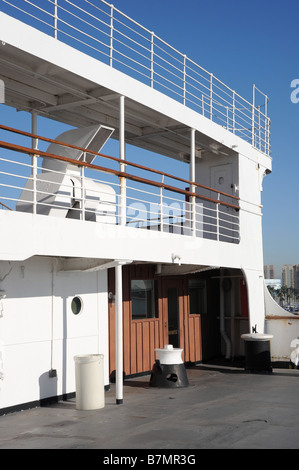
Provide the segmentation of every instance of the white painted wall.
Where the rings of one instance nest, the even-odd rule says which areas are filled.
[[[271,356],[274,361],[289,361],[291,353],[294,349],[293,344],[298,343],[299,333],[299,316],[288,312],[278,305],[271,295],[266,286],[264,284],[265,296],[265,311],[266,315],[265,326],[266,333],[274,335],[271,341]]]
[[[75,391],[74,355],[99,353],[104,355],[104,383],[109,385],[108,348],[108,314],[107,291],[107,272],[69,273],[56,272],[55,259],[36,257],[20,262],[0,262],[0,280],[9,273],[0,284],[0,290],[5,290],[6,296],[1,302],[0,333],[0,369],[2,368],[3,378],[0,382],[0,409],[15,405]],[[83,300],[83,311],[78,315],[74,315],[71,310],[71,299],[78,294]],[[52,368],[57,370],[57,378],[49,378],[48,372]]]
[[[256,326],[258,332],[263,333],[265,312],[264,307],[263,260],[262,227],[261,195],[262,187],[262,181],[265,169],[260,163],[256,153],[249,151],[246,155],[239,153],[232,156],[221,156],[205,152],[202,159],[197,159],[196,166],[196,182],[217,188],[216,182],[211,179],[215,173],[215,169],[219,169],[217,175],[221,175],[221,166],[225,172],[230,168],[230,180],[223,191],[240,198],[240,243],[234,248],[228,243],[217,243],[218,266],[227,267],[238,267],[243,271],[246,281],[248,292],[250,331]],[[205,196],[215,197],[206,190]],[[206,246],[205,239],[202,246]]]

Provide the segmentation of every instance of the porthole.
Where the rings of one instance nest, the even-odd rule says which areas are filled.
[[[77,296],[73,298],[71,303],[71,307],[72,313],[75,315],[79,315],[77,314],[81,313],[83,306],[82,299],[79,297]]]

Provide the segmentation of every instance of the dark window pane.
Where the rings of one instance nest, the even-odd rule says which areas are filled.
[[[189,301],[190,309],[189,313],[192,314],[201,314],[206,313],[206,304],[205,295],[206,297],[205,288],[205,281],[203,280],[193,279],[189,279],[188,284],[189,282]]]
[[[132,312],[132,319],[138,319],[155,318],[156,316],[155,299],[155,295],[154,280],[131,280],[131,290]]]

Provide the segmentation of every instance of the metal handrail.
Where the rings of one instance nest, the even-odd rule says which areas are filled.
[[[50,214],[50,211],[71,210],[69,217],[85,220],[94,220],[106,224],[132,224],[136,227],[212,239],[232,243],[239,243],[240,225],[239,211],[241,207],[230,200],[238,202],[239,198],[202,185],[199,187],[216,192],[218,198],[208,197],[195,192],[196,185],[189,182],[190,190],[164,183],[164,176],[168,176],[186,184],[187,180],[157,171],[162,177],[162,181],[151,180],[126,172],[121,166],[131,165],[139,169],[156,172],[152,169],[93,151],[66,143],[0,125],[0,129],[4,131],[16,132],[26,138],[31,138],[34,143],[34,148],[16,144],[0,140],[0,148],[19,153],[17,157],[10,158],[3,155],[0,160],[4,164],[0,166],[0,199],[7,203],[15,203],[16,210],[33,212],[33,214]],[[119,164],[119,170],[39,150],[36,142],[40,140],[77,150],[84,154],[98,155],[107,162],[111,159]],[[37,163],[39,158],[52,159],[67,163],[78,168],[73,177],[73,171],[68,172],[63,169],[46,169]],[[126,184],[126,195],[124,200],[121,190],[124,179],[134,184]],[[88,174],[85,170],[95,170],[100,176]],[[92,200],[99,201],[97,206],[87,205]],[[32,157],[32,161],[27,163],[28,157]],[[1,207],[8,208],[2,201]],[[220,200],[221,194],[227,200]],[[118,183],[115,182],[114,177],[118,178]],[[13,168],[20,167],[20,171]],[[154,222],[158,219],[159,223]]]
[[[8,142],[0,141],[0,148],[2,148],[15,151],[33,156],[44,157],[66,162],[74,165],[112,174],[118,177],[123,177],[127,179],[164,189],[187,196],[191,196],[228,207],[234,208],[236,210],[240,210],[239,206],[211,198],[163,183],[143,178],[124,172],[81,161],[57,155],[31,148],[9,143]],[[85,153],[92,153],[90,151],[85,149]],[[70,145],[62,143],[63,145],[68,147]],[[103,156],[103,155],[97,154]]]
[[[254,148],[270,156],[270,120],[267,114],[269,98],[253,84],[252,104],[212,74],[152,32],[125,14],[105,0],[92,1],[88,0],[78,0],[74,2],[67,0],[47,0],[50,6],[47,10],[39,6],[37,1],[22,0],[23,9],[7,0],[0,0],[3,6],[2,11],[8,5],[9,14],[15,14],[19,11],[27,15],[28,21],[36,25],[36,21],[40,22],[39,28],[43,31],[48,22],[43,19],[44,14],[52,18],[53,23],[50,27],[54,32],[54,37],[65,42],[74,38],[77,47],[85,52],[87,47],[90,54],[101,53],[112,67],[124,68],[136,78],[137,73],[140,80],[159,90],[163,87],[163,92],[187,106],[198,110],[208,118],[252,144]],[[262,97],[263,103],[256,105],[257,92]],[[75,20],[62,17],[70,14]],[[85,18],[80,17],[84,14]]]
[[[67,143],[59,141],[49,138],[45,137],[21,130],[13,128],[0,124],[0,129],[10,132],[25,136],[33,139],[40,140],[50,143],[52,143],[84,152],[97,156],[112,160],[119,163],[125,163],[122,159],[101,153],[100,153]],[[208,190],[232,199],[239,201],[240,199],[239,197],[226,193],[204,185],[181,178],[171,174],[154,169],[126,160],[125,165],[131,166],[139,169],[144,170],[185,183],[191,186],[195,186],[203,189]],[[34,154],[45,156],[45,152],[41,152],[34,148]],[[189,196],[195,195],[198,198],[198,194],[193,194],[188,191],[183,192]],[[75,159],[72,163],[81,165],[86,162],[79,162]],[[31,148],[29,151],[22,153],[33,153]],[[53,158],[61,158],[56,155],[52,155]],[[162,183],[162,187],[167,187]],[[104,170],[108,172],[108,169]],[[221,202],[217,200],[217,203]]]

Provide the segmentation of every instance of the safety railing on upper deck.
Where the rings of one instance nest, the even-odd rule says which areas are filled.
[[[159,171],[126,160],[125,165],[130,171],[121,171],[124,161],[114,157],[50,139],[0,125],[0,209],[10,209],[35,214],[76,219],[107,224],[120,225],[162,232],[199,237],[232,243],[239,243],[239,201],[238,197]],[[67,148],[69,156],[74,149],[82,155],[79,160],[39,150],[37,145],[40,141],[57,144],[61,148]],[[25,145],[15,144],[16,134],[30,141]],[[86,154],[96,159],[97,164],[86,162]],[[54,170],[52,165],[45,166],[45,161],[56,161]],[[29,146],[34,138],[34,148]],[[194,193],[189,188],[196,188]]]
[[[266,155],[270,155],[270,120],[267,114],[268,98],[253,84],[252,102],[246,100],[213,75],[150,31],[104,0],[31,0],[0,0],[0,7],[2,11],[23,21],[69,45],[139,80],[177,100],[247,141]]]

